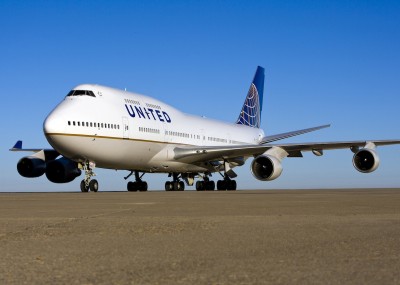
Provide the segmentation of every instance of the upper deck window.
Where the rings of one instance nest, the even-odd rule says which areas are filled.
[[[89,96],[96,97],[94,93],[92,92],[94,91],[86,90],[72,90],[66,95],[69,96]]]

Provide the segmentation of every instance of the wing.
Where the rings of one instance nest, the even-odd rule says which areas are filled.
[[[261,140],[260,144],[264,144],[269,143],[275,141],[284,139],[299,135],[311,132],[325,128],[330,127],[330,124],[326,125],[324,125],[316,127],[305,129],[289,132],[265,137]]]
[[[20,140],[16,142],[16,144],[9,150],[12,151],[33,152],[36,153],[43,151],[46,161],[49,160],[53,160],[59,156],[60,155],[56,150],[52,149],[42,149],[44,148],[36,149],[23,149],[22,146],[22,141]]]
[[[400,140],[372,140],[370,141],[354,141],[332,142],[303,143],[281,144],[248,145],[244,145],[207,147],[176,147],[174,150],[175,154],[174,158],[177,160],[192,163],[217,160],[228,160],[233,158],[257,156],[267,151],[273,147],[283,149],[288,153],[288,157],[302,157],[302,151],[314,151],[322,154],[322,150],[328,150],[349,148],[353,151],[357,151],[360,147],[364,147],[370,144],[377,146],[400,144]]]

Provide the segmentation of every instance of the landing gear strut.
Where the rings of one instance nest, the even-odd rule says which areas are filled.
[[[134,172],[135,176],[135,182],[131,182],[131,181],[127,183],[127,190],[130,192],[134,192],[139,191],[143,192],[148,190],[148,186],[147,182],[143,181],[142,180],[141,178],[143,177],[145,173],[141,173],[143,174],[141,176],[138,171],[132,171],[131,172],[125,179],[129,178],[133,173]]]
[[[88,192],[89,190],[93,192],[97,192],[99,188],[98,181],[95,179],[91,180],[91,177],[96,175],[95,174],[93,171],[94,166],[95,165],[89,162],[86,162],[82,164],[82,167],[85,172],[85,178],[81,181],[80,186],[81,192]]]
[[[180,180],[179,175],[178,173],[173,173],[172,175],[173,179],[174,180],[165,182],[165,190],[168,191],[184,191],[185,187],[185,186],[184,182]]]

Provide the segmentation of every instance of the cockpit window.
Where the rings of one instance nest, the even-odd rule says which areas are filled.
[[[86,90],[72,90],[67,94],[67,98],[69,96],[89,96],[96,97],[94,93],[92,92],[94,91]]]

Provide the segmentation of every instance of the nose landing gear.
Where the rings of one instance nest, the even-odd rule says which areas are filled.
[[[88,192],[89,190],[93,192],[97,192],[99,188],[99,185],[97,180],[95,179],[91,180],[91,177],[96,175],[93,171],[95,164],[90,162],[86,162],[82,164],[82,167],[85,172],[85,178],[81,181],[80,186],[81,192]]]

